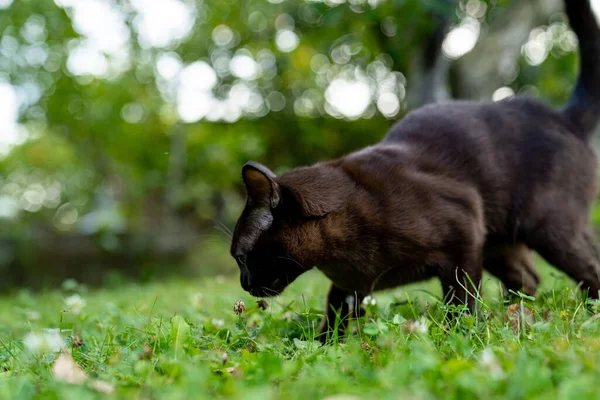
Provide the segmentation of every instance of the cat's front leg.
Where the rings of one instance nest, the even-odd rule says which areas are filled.
[[[365,296],[356,292],[350,292],[340,288],[332,283],[328,294],[325,306],[324,317],[321,323],[318,334],[318,338],[323,342],[335,337],[336,332],[338,337],[343,336],[348,323],[349,318],[358,318],[362,313],[362,302]]]

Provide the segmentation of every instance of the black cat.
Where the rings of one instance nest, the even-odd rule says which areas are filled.
[[[530,262],[530,250],[538,252],[550,263],[575,279],[594,298],[598,298],[600,265],[589,222],[589,213],[597,192],[597,158],[589,142],[600,118],[600,31],[588,0],[565,0],[566,12],[579,41],[581,72],[570,102],[562,111],[556,111],[535,100],[517,97],[494,103],[452,102],[427,106],[411,113],[393,127],[380,143],[335,160],[295,169],[278,176],[262,165],[251,162],[244,166],[242,172],[248,195],[246,206],[235,229],[231,253],[240,266],[242,287],[253,295],[260,297],[277,295],[300,274],[315,266],[332,280],[322,331],[329,329],[336,310],[346,317],[351,311],[352,305],[374,291],[434,277],[440,278],[447,301],[472,306],[484,267],[511,289],[534,293],[539,280]]]

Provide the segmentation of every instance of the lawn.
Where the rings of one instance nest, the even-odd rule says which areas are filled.
[[[536,299],[523,298],[517,307],[504,302],[497,282],[487,277],[477,315],[464,315],[454,322],[446,320],[447,308],[439,303],[440,290],[436,281],[374,295],[375,304],[369,304],[366,317],[353,325],[353,333],[345,340],[325,347],[311,340],[322,311],[327,282],[318,272],[311,272],[292,285],[280,298],[270,299],[265,310],[239,288],[237,277],[219,277],[193,281],[169,281],[144,285],[124,284],[106,290],[89,290],[73,282],[65,282],[62,289],[41,293],[21,291],[0,301],[0,398],[10,399],[48,398],[55,399],[80,399],[93,398],[190,399],[222,397],[246,399],[321,399],[333,396],[338,399],[503,399],[575,399],[600,398],[600,316],[597,303],[584,301],[570,281],[543,265],[543,288]],[[245,303],[245,310],[237,316],[233,306],[239,299]]]

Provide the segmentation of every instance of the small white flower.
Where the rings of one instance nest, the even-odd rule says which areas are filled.
[[[72,313],[75,315],[79,315],[84,307],[86,306],[86,302],[79,294],[75,294],[65,299],[65,304],[70,311]]]
[[[376,299],[370,296],[367,296],[363,299],[362,303],[363,305],[368,306],[375,306],[377,303]]]
[[[430,325],[430,321],[423,317],[418,320],[410,320],[406,321],[403,327],[405,332],[411,334],[426,334]]]
[[[42,344],[43,340],[42,335],[36,334],[31,332],[26,335],[23,342],[26,349],[30,351],[31,352],[35,353],[39,352],[42,346]]]
[[[212,318],[212,322],[211,320],[213,326],[219,329],[223,327],[225,323],[223,319],[215,319],[217,318],[213,319]]]
[[[504,378],[504,372],[501,366],[499,361],[494,353],[491,349],[485,348],[480,354],[479,363],[490,372],[492,379],[498,380]]]
[[[428,332],[429,325],[423,321],[422,320],[418,320],[416,326],[416,331],[419,333],[424,334]]]
[[[58,329],[48,329],[41,333],[35,333],[31,332],[26,335],[23,342],[26,349],[30,352],[36,354],[43,354],[57,352],[63,348],[64,344],[59,332]]]
[[[29,321],[36,321],[40,319],[41,318],[41,314],[39,312],[35,311],[30,311],[26,313],[26,319]]]
[[[200,307],[203,301],[203,295],[200,293],[196,293],[191,296],[191,302],[193,306],[197,308]]]

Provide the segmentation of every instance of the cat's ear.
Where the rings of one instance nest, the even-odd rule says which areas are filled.
[[[275,181],[276,175],[265,166],[255,162],[247,162],[242,169],[242,175],[249,201],[250,199],[252,203],[267,205],[272,209],[276,208],[280,202],[280,190],[279,185]]]
[[[355,184],[343,171],[338,168],[323,166],[314,166],[316,167],[299,168],[288,172],[280,176],[279,181],[282,188],[286,195],[289,193],[294,199],[298,206],[302,215],[306,217],[321,217],[333,212],[341,210],[346,205],[349,198],[355,189]]]
[[[246,188],[247,196],[246,206],[237,224],[232,241],[232,254],[237,255],[247,255],[252,251],[263,233],[269,230],[273,222],[273,209],[279,205],[281,197],[279,185],[275,181],[276,175],[266,167],[258,163],[252,162],[247,162],[242,169],[242,177]]]

